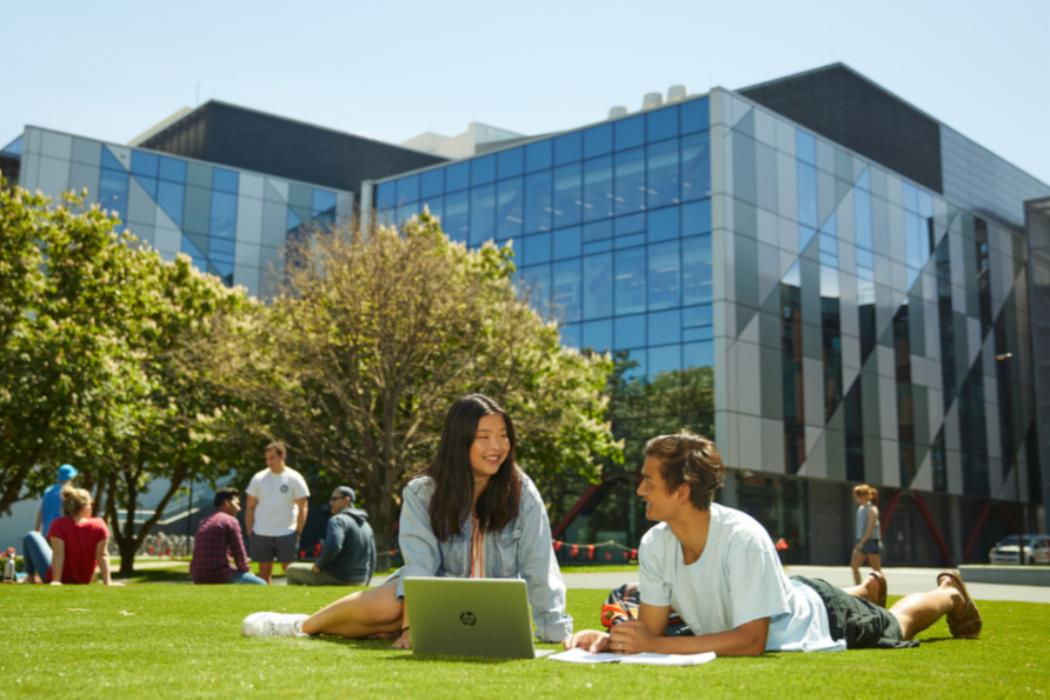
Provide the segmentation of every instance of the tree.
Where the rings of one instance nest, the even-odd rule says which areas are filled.
[[[572,473],[596,480],[602,460],[619,461],[621,452],[605,421],[606,400],[602,392],[612,365],[607,356],[585,356],[560,346],[556,326],[547,323],[514,291],[512,250],[488,245],[472,252],[446,238],[434,217],[425,212],[399,232],[382,228],[366,233],[351,229],[313,237],[289,254],[287,292],[276,299],[265,322],[257,325],[250,352],[212,356],[212,364],[242,381],[238,386],[246,401],[280,410],[282,424],[299,460],[317,465],[320,477],[353,483],[363,495],[382,547],[391,541],[402,486],[432,459],[446,411],[455,397],[473,391],[487,392],[503,404],[518,425],[521,449],[519,460],[548,497],[560,479]]]

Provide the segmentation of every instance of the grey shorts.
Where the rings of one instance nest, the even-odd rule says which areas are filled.
[[[278,537],[271,537],[253,533],[250,542],[250,556],[255,561],[265,563],[276,561],[285,562],[291,562],[297,560],[296,543],[297,537],[295,533]]]
[[[868,539],[870,540],[866,541],[861,551],[864,554],[880,554],[881,551],[880,546],[880,541],[878,540]]]

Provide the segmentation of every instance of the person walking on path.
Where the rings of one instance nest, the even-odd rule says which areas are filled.
[[[369,583],[376,564],[376,548],[374,534],[365,511],[354,507],[355,493],[351,487],[343,485],[334,489],[329,500],[330,509],[333,514],[328,520],[325,539],[319,556],[312,565],[304,562],[291,564],[287,569],[288,584],[305,585],[365,585]]]
[[[859,585],[861,581],[860,568],[866,561],[875,572],[881,572],[881,532],[878,507],[878,491],[866,483],[854,487],[853,491],[854,499],[858,505],[855,520],[855,544],[851,554],[850,562],[854,583]]]
[[[195,535],[190,571],[192,580],[197,584],[222,584],[229,583],[265,585],[266,581],[251,572],[246,554],[241,527],[235,516],[240,512],[239,492],[233,488],[224,488],[216,492],[213,503],[217,511],[200,522]],[[229,566],[232,557],[234,567]]]
[[[300,473],[285,464],[286,450],[284,443],[276,441],[266,446],[265,455],[267,467],[254,475],[247,488],[246,528],[249,534],[251,558],[259,563],[259,576],[268,583],[272,583],[272,570],[274,560],[280,561],[285,572],[296,557],[299,541],[307,520],[309,490],[305,480]]]

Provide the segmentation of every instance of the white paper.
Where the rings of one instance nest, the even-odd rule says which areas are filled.
[[[579,647],[548,656],[549,659],[574,663],[607,663],[644,664],[670,666],[683,666],[696,665],[709,662],[717,657],[713,651],[695,654],[668,654],[652,653],[622,654],[606,652],[592,653]]]

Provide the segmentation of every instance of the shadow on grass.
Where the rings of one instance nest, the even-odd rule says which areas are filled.
[[[437,654],[428,654],[418,655],[409,650],[394,649],[392,645],[393,639],[351,639],[330,635],[321,635],[310,638],[313,640],[361,650],[390,652],[389,659],[395,661],[405,661],[421,663],[450,661],[480,665],[526,660],[522,659],[483,657],[471,657]]]
[[[144,570],[136,571],[131,578],[119,579],[126,583],[184,583],[188,584],[192,583],[189,573],[185,571],[166,569],[158,569],[154,570]]]

